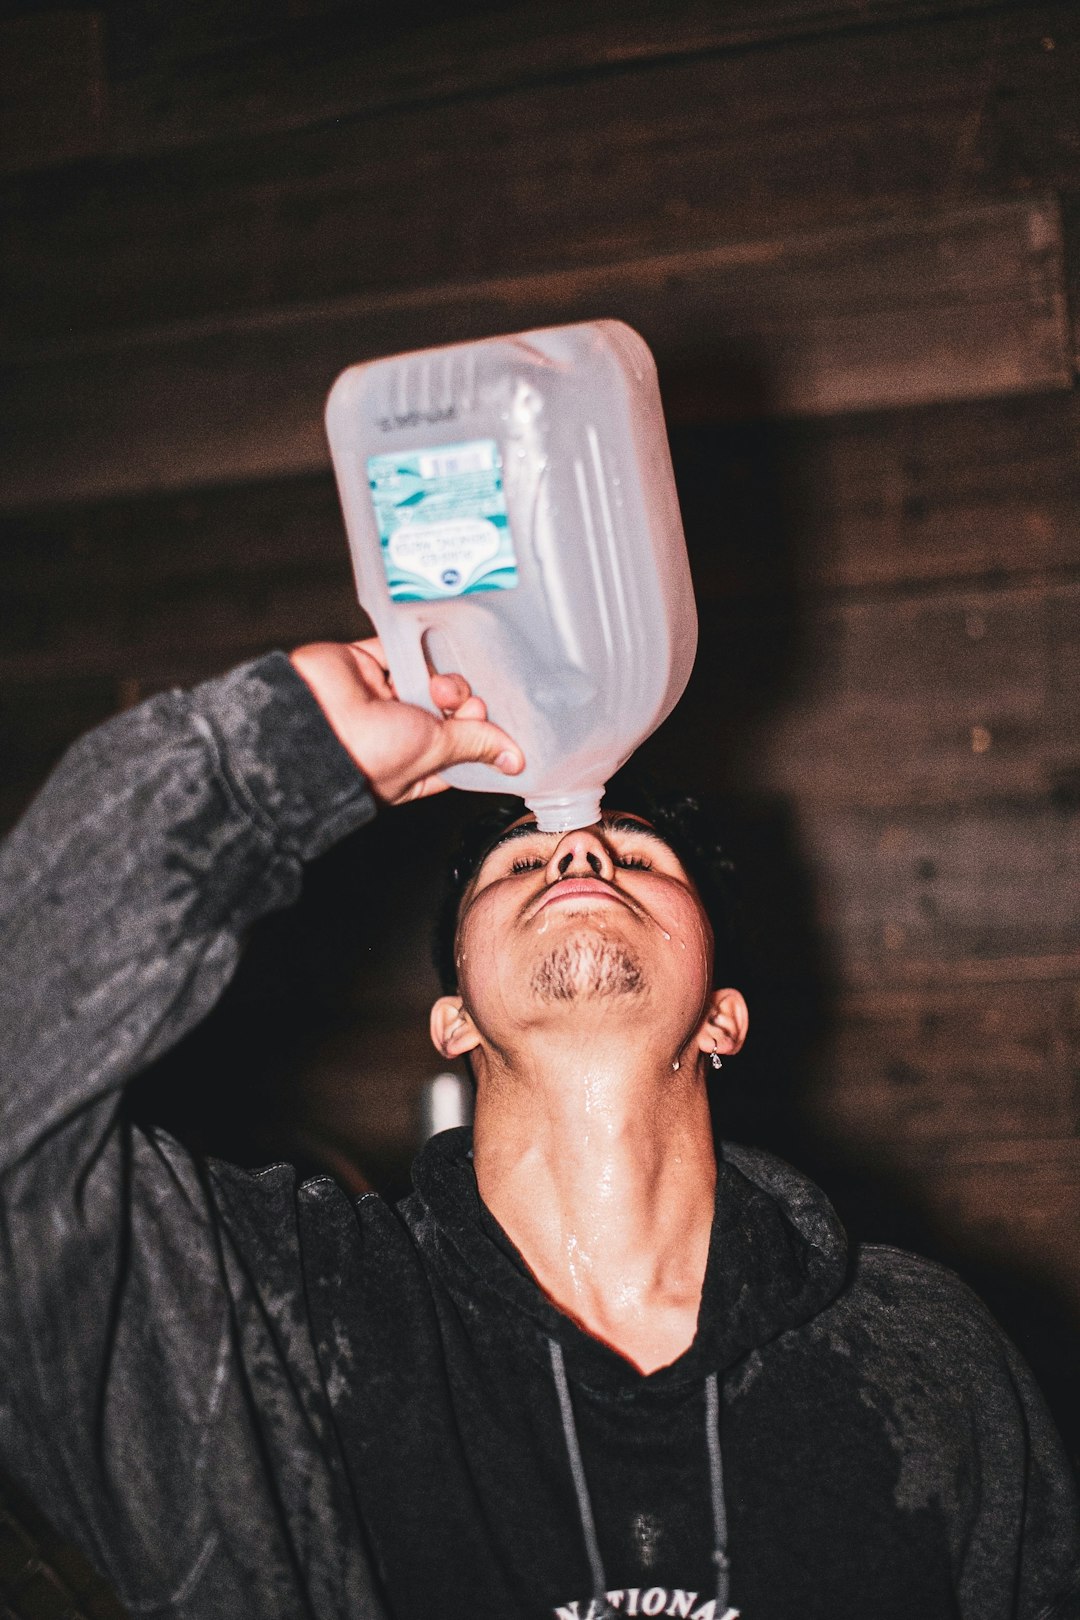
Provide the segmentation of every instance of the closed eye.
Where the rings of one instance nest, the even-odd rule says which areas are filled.
[[[539,855],[531,857],[520,857],[514,860],[511,867],[512,873],[519,873],[539,869],[547,864],[546,860]]]
[[[612,854],[612,862],[616,868],[626,869],[652,870],[652,863],[646,856]],[[547,865],[547,859],[541,855],[517,857],[512,863],[511,872],[516,874],[539,869]]]

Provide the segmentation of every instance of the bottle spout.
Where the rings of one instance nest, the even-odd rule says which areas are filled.
[[[541,794],[526,799],[527,807],[536,814],[538,829],[543,832],[561,833],[596,824],[600,819],[604,784],[598,787],[588,788],[570,794]]]

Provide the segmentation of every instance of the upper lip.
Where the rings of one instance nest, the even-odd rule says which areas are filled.
[[[560,879],[548,887],[539,899],[534,909],[534,914],[553,899],[576,894],[592,894],[614,899],[624,904],[629,904],[626,898],[608,882],[596,878],[575,877]]]

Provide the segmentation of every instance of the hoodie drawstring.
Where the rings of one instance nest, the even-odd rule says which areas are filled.
[[[555,1339],[548,1339],[554,1381],[560,1408],[565,1444],[571,1471],[596,1601],[605,1617],[612,1614],[606,1599],[607,1584],[597,1536],[591,1500],[584,1469],[562,1349]],[[721,1620],[728,1610],[730,1576],[727,1549],[727,1516],[720,1442],[720,1394],[717,1374],[711,1373],[705,1381],[705,1434],[709,1463],[711,1504],[714,1536],[712,1559],[716,1568],[716,1616]]]
[[[603,1605],[606,1613],[606,1580],[596,1532],[591,1500],[585,1475],[561,1346],[553,1339],[548,1339],[554,1379],[559,1401],[565,1443],[570,1465],[595,1596]]]
[[[720,1438],[720,1399],[717,1373],[710,1373],[706,1380],[706,1441],[709,1457],[714,1539],[713,1559],[717,1572],[717,1618],[721,1619],[728,1607],[730,1561],[727,1552],[727,1517]]]

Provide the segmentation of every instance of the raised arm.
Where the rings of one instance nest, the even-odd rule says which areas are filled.
[[[396,702],[375,643],[274,654],[187,693],[165,694],[104,725],[71,749],[0,854],[0,1462],[117,1585],[129,1606],[154,1607],[212,1565],[207,1497],[219,1491],[218,1522],[238,1490],[256,1491],[261,1440],[245,1405],[236,1345],[260,1303],[238,1304],[245,1282],[207,1177],[167,1137],[137,1132],[123,1107],[123,1085],[206,1015],[233,973],[244,933],[259,916],[296,898],[303,864],[370,817],[376,805],[438,790],[441,766],[468,758],[520,757],[458,678],[438,677],[431,692],[445,719]],[[274,1232],[288,1272],[290,1231]]]

